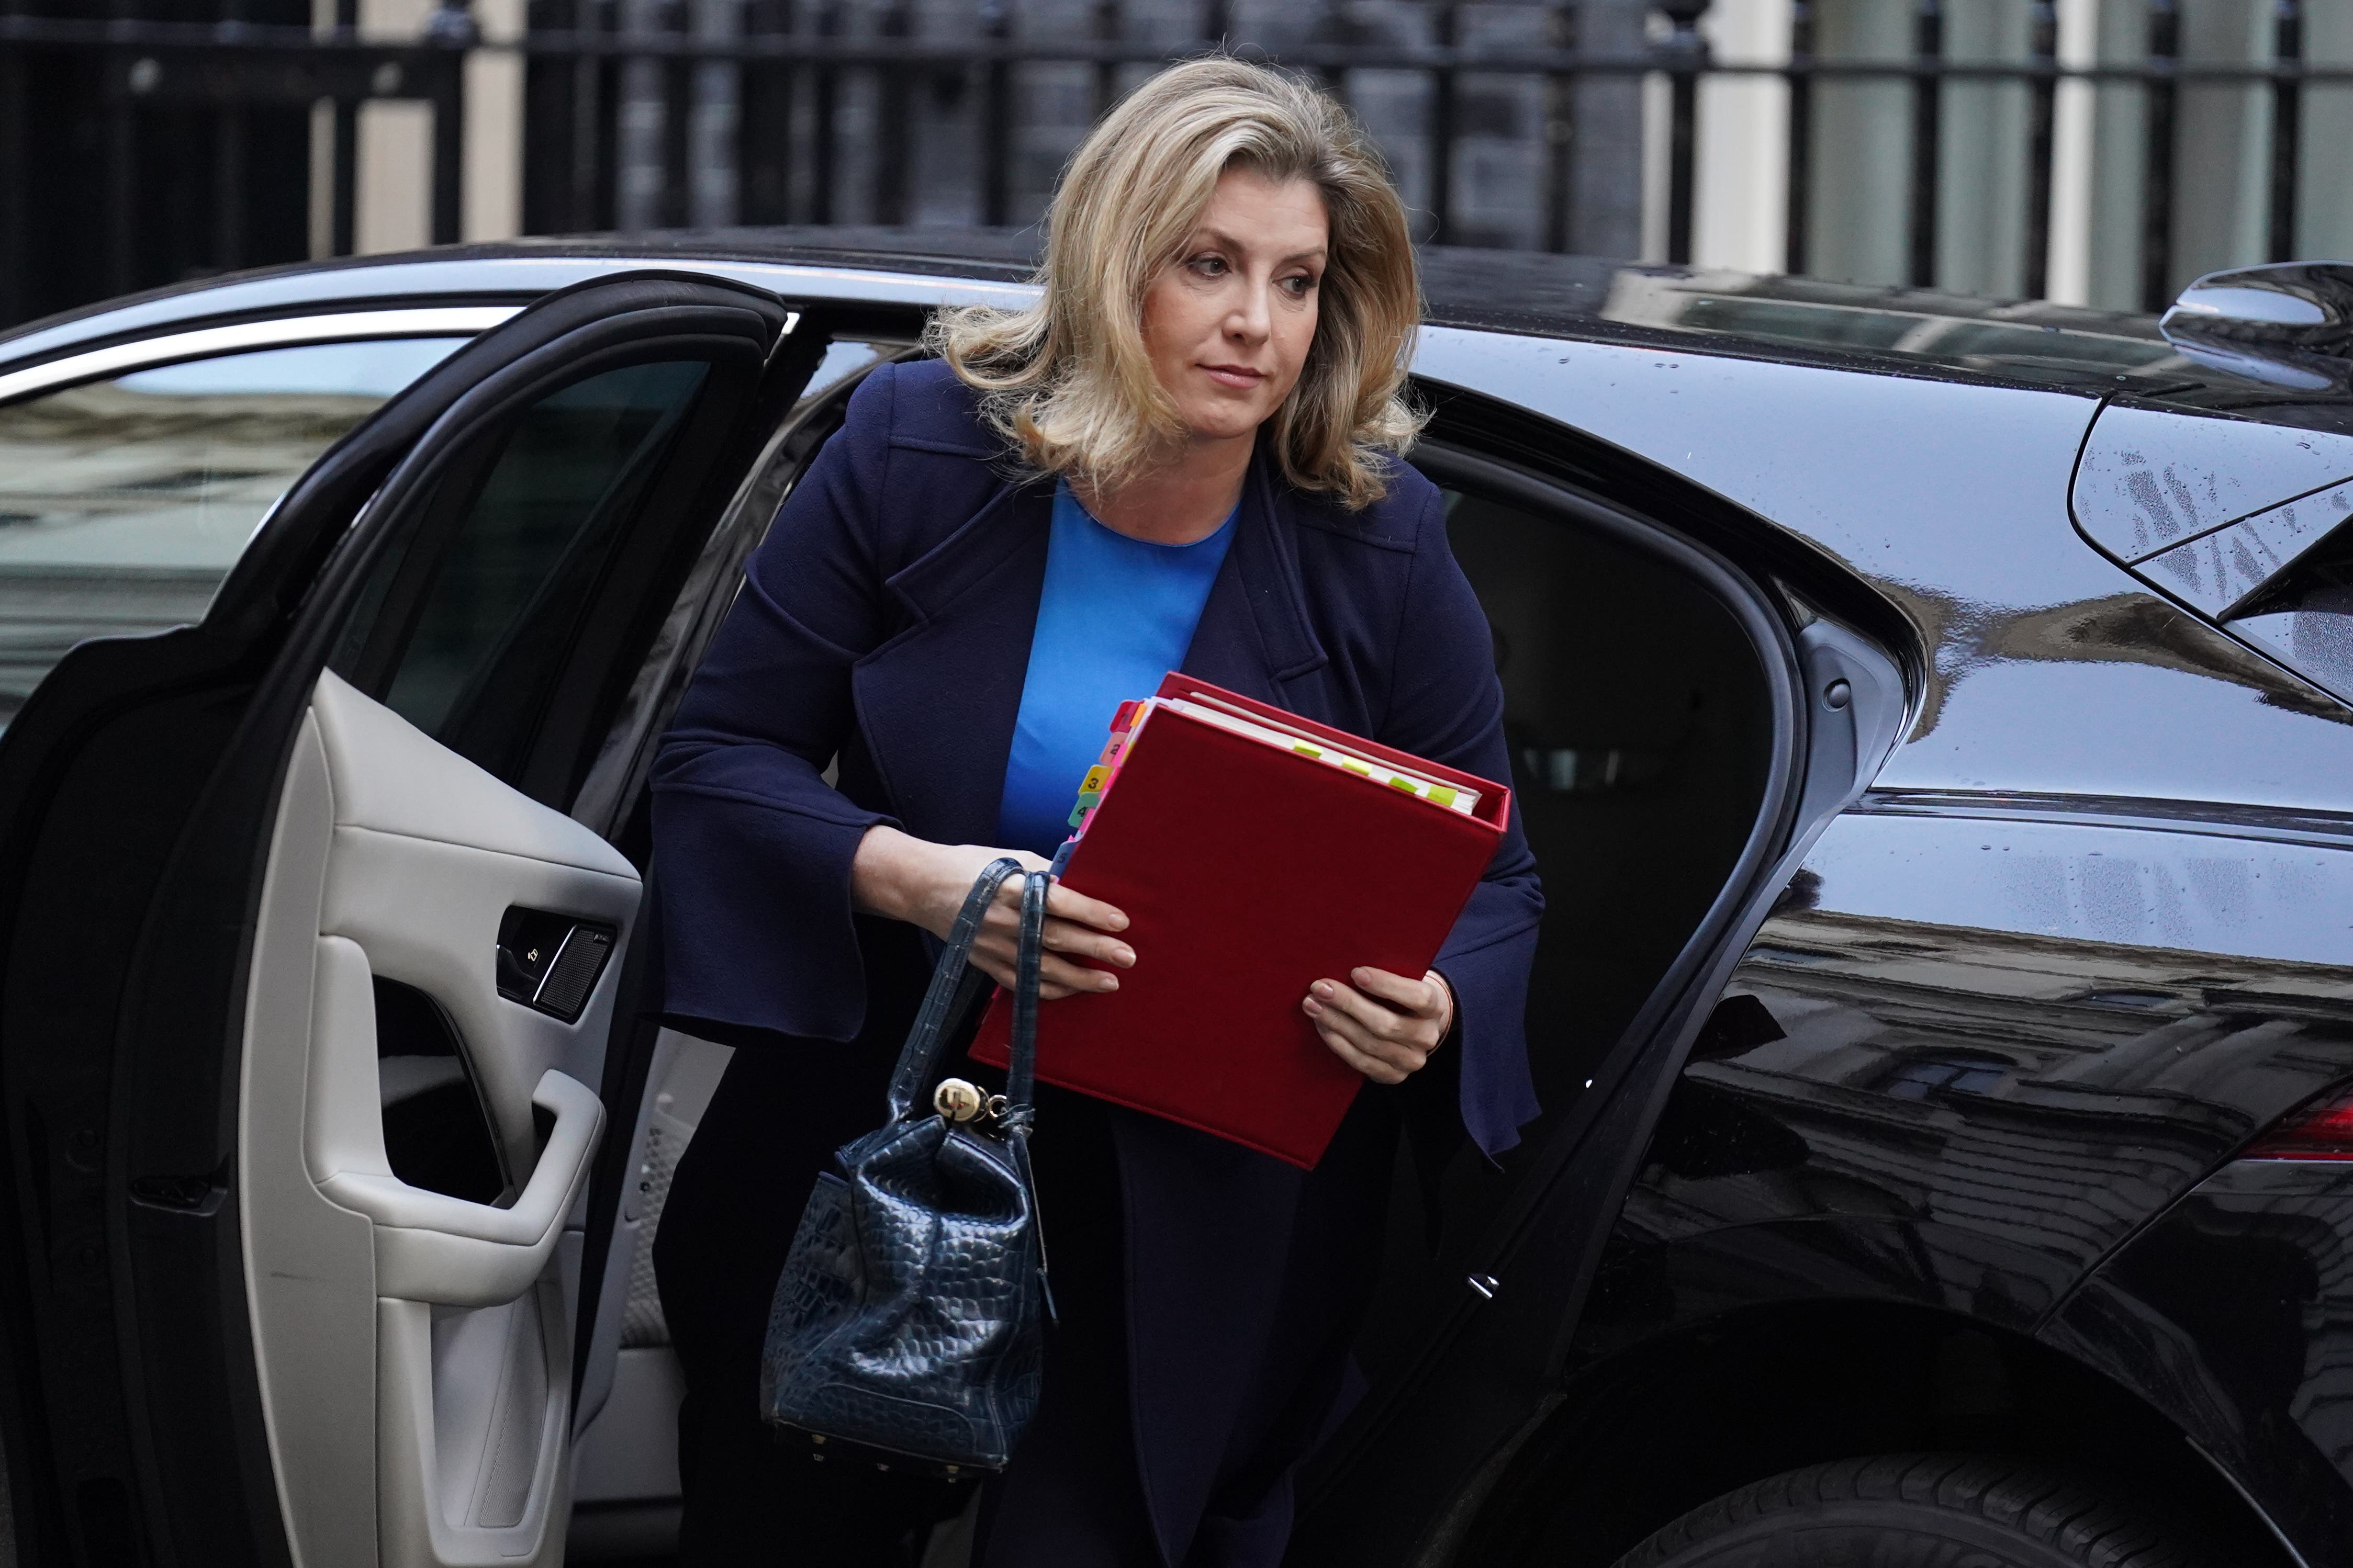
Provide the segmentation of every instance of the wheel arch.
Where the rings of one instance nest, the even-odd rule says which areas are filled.
[[[1736,1306],[1604,1351],[1588,1342],[1561,1403],[1516,1453],[1452,1556],[1456,1563],[1601,1568],[1700,1503],[1756,1480],[1824,1460],[1926,1448],[2022,1455],[2053,1461],[2209,1540],[2221,1560],[2246,1568],[2303,1568],[2274,1525],[2181,1429],[2130,1389],[2028,1333],[1959,1312],[1888,1300],[1815,1300]]]

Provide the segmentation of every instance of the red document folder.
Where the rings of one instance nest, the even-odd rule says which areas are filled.
[[[1509,815],[1509,790],[1173,673],[1158,697],[1223,706],[1298,736],[1480,796],[1469,814],[1158,704],[1131,739],[1067,859],[1065,883],[1125,910],[1138,962],[1113,993],[1056,999],[1039,1008],[1038,1072],[1044,1080],[1203,1130],[1306,1168],[1317,1163],[1364,1080],[1329,1051],[1300,1008],[1310,984],[1367,965],[1418,978],[1426,971],[1488,865]],[[994,1066],[1005,1066],[1010,1004],[1000,991],[986,1017],[971,1054]]]

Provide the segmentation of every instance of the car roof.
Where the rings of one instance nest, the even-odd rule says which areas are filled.
[[[1638,338],[1672,346],[1839,361],[1861,368],[1938,372],[2105,391],[2129,384],[2137,390],[2208,376],[2175,353],[2147,315],[1680,266],[1637,264],[1590,257],[1437,246],[1419,249],[1428,324],[1549,337]],[[1028,279],[1039,258],[1037,228],[776,227],[658,234],[613,242],[642,249],[853,263],[868,268],[1013,281]]]
[[[2279,390],[2192,364],[2173,351],[2147,314],[1596,258],[1436,246],[1419,251],[1429,324],[1525,335],[1607,341],[1876,372],[2127,395],[2266,416],[2262,406],[2281,402]],[[680,266],[792,287],[805,268],[836,274],[824,294],[927,305],[970,298],[1016,299],[1035,270],[1039,239],[1037,228],[798,226],[554,237],[312,263],[185,284],[51,318],[0,336],[0,357],[32,360],[201,318],[275,313],[301,304],[388,298],[448,300],[525,296],[624,266]],[[2313,420],[2313,403],[2351,402],[2298,394],[2301,424]]]

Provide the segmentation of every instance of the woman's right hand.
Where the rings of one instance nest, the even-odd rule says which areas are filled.
[[[995,859],[1010,857],[1029,871],[1044,871],[1050,862],[1033,853],[976,846],[934,845],[883,825],[868,829],[856,852],[851,871],[852,902],[860,911],[909,921],[945,940],[980,873]],[[1116,974],[1077,960],[1124,969],[1134,966],[1136,954],[1117,934],[1130,923],[1123,910],[1079,894],[1057,882],[1048,893],[1039,994],[1044,999],[1117,989]],[[973,944],[972,962],[999,984],[1013,984],[1018,945],[1021,881],[1010,879],[1001,887]]]

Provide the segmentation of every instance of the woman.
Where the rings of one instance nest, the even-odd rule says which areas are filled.
[[[741,1047],[673,1181],[656,1248],[663,1300],[689,1385],[681,1427],[687,1562],[910,1563],[931,1520],[962,1501],[931,1482],[789,1456],[766,1440],[754,1404],[769,1295],[811,1181],[835,1148],[878,1121],[885,1080],[930,969],[922,932],[944,936],[977,871],[1002,852],[1042,867],[1119,700],[1148,693],[1169,667],[1485,777],[1507,776],[1488,626],[1447,548],[1440,492],[1397,458],[1417,429],[1398,394],[1419,301],[1403,207],[1359,132],[1329,98],[1266,69],[1218,58],[1165,71],[1113,111],[1075,154],[1051,213],[1043,297],[1031,310],[950,312],[933,328],[940,360],[878,371],[779,516],[664,745],[654,789],[667,1018],[681,1029]],[[1007,1473],[986,1490],[976,1562],[1068,1568],[1274,1564],[1289,1534],[1291,1471],[1340,1411],[1348,1342],[1377,1253],[1401,1097],[1436,1079],[1440,1112],[1494,1153],[1534,1111],[1520,1021],[1541,898],[1515,824],[1430,973],[1360,970],[1306,984],[1300,1004],[1335,1055],[1373,1082],[1313,1173],[1149,1116],[1046,1091],[1033,1144],[1059,1306],[1039,1411]],[[1124,942],[1124,913],[1058,885],[1050,899],[1044,995],[1116,988],[1120,971],[1155,960]],[[1010,889],[977,944],[981,967],[1008,979],[1016,926]]]

